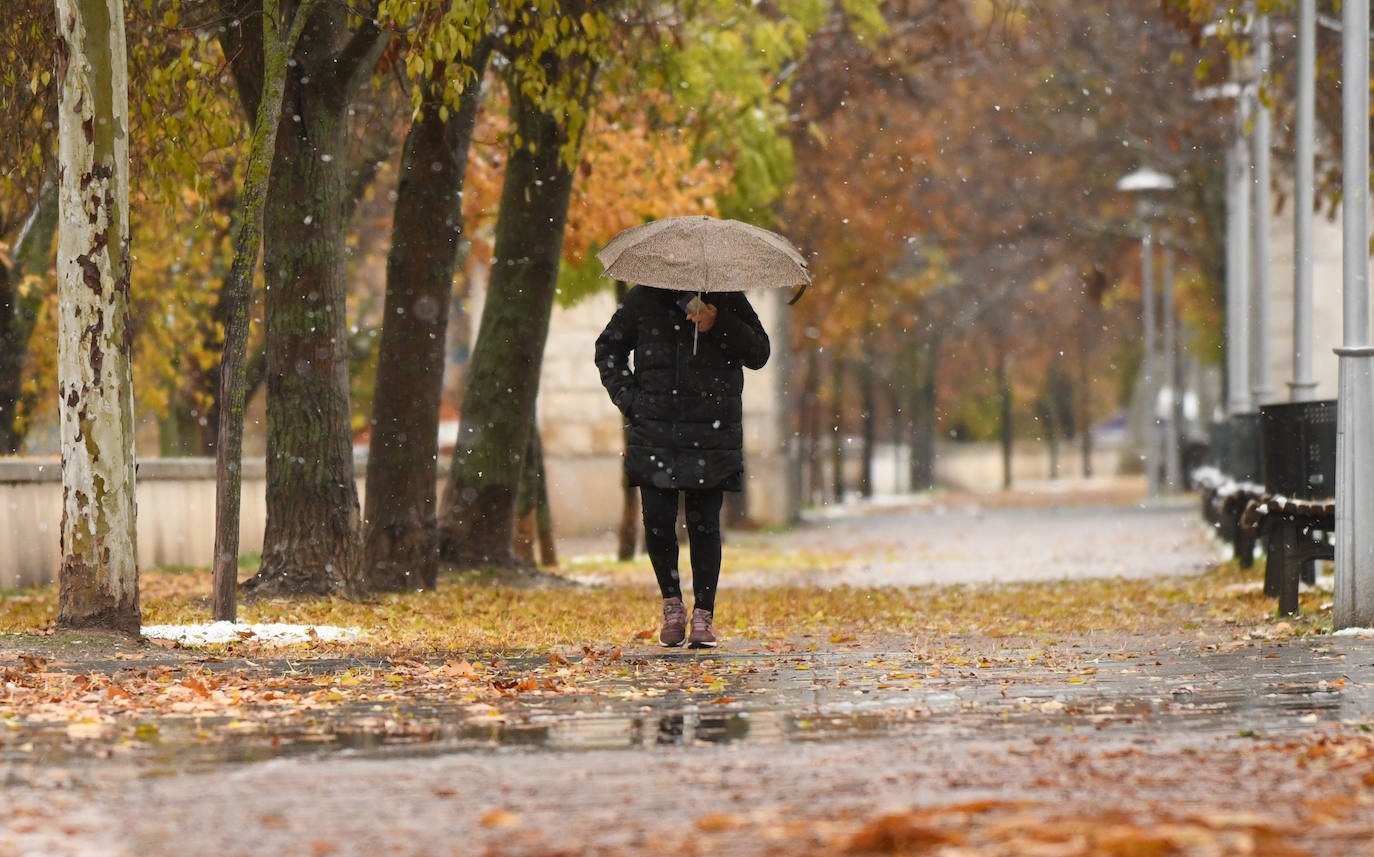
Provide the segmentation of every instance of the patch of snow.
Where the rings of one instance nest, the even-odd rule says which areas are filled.
[[[1365,637],[1374,636],[1374,628],[1349,627],[1339,630],[1333,632],[1332,636],[1352,636]]]
[[[150,625],[141,627],[143,637],[172,640],[184,644],[224,643],[242,640],[271,643],[294,643],[316,641],[335,641],[358,639],[362,633],[360,628],[322,625],[301,625],[277,623],[264,623],[255,624],[220,622],[187,625]]]

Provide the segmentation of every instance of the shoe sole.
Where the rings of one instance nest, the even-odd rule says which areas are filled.
[[[685,641],[680,641],[673,643],[661,641],[660,639],[659,643],[661,647],[668,648],[674,648],[683,646]]]
[[[691,641],[688,647],[693,649],[706,648],[713,648],[717,647],[718,641]]]

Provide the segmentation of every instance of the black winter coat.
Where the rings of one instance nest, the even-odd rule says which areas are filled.
[[[743,451],[742,409],[743,367],[758,369],[766,364],[771,350],[768,336],[743,292],[708,293],[702,297],[719,309],[713,328],[698,335],[697,354],[693,353],[693,325],[678,301],[693,294],[639,285],[632,288],[595,343],[595,360],[601,379],[612,400],[628,421],[625,468],[629,483],[668,489],[720,488],[730,491],[742,491]]]

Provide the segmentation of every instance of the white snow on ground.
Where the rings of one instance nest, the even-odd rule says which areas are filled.
[[[1367,637],[1374,636],[1374,628],[1349,627],[1332,632],[1334,636],[1348,636]]]
[[[185,644],[221,643],[243,640],[272,643],[296,643],[300,642],[349,640],[359,638],[362,632],[360,628],[322,625],[300,625],[276,623],[246,624],[221,621],[190,625],[151,625],[141,627],[143,637],[172,640]]]

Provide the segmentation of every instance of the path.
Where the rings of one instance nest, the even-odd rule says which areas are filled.
[[[1137,855],[1374,854],[1374,741],[1374,641],[1349,637],[1201,639],[1183,627],[1170,640],[1123,635],[1030,643],[1077,653],[1072,678],[993,645],[993,662],[933,665],[918,651],[827,651],[784,654],[668,653],[649,657],[716,663],[731,704],[717,707],[684,690],[646,699],[630,694],[547,702],[486,724],[442,708],[383,707],[369,716],[418,723],[401,741],[353,740],[344,723],[318,723],[276,746],[237,756],[232,742],[206,751],[93,758],[74,745],[25,762],[0,753],[7,814],[0,815],[0,856],[323,855],[704,855],[941,854],[947,857]],[[1190,507],[974,507],[964,504],[940,510],[912,507],[830,518],[781,536],[741,535],[799,551],[818,544],[854,551],[848,582],[892,583],[1200,571],[1217,556]]]

